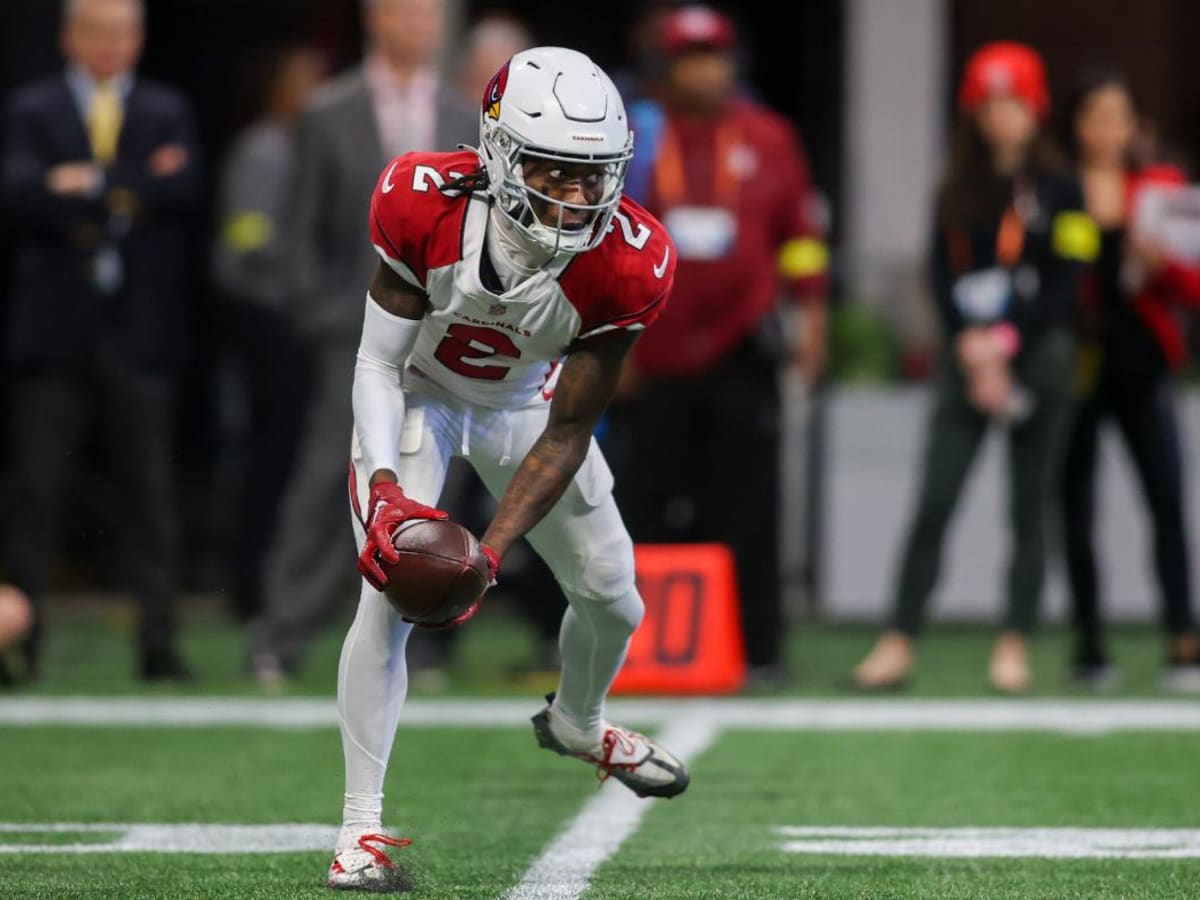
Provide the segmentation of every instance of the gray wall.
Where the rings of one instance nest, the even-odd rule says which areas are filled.
[[[928,341],[932,336],[932,324],[920,285],[919,267],[928,237],[931,199],[941,167],[945,113],[948,12],[947,0],[847,0],[845,72],[846,92],[845,129],[844,210],[834,211],[845,220],[844,238],[837,249],[837,263],[844,276],[846,300],[885,310],[907,341]]]
[[[929,388],[838,390],[831,404],[823,566],[827,577],[823,609],[833,619],[883,621],[889,609],[897,555],[917,486],[918,462],[929,395]],[[1005,450],[999,434],[993,434],[975,465],[948,538],[942,581],[930,605],[931,619],[996,621],[1001,610],[1004,563],[1008,545],[1005,517]],[[1099,504],[1102,512],[1097,541],[1103,576],[1105,608],[1111,620],[1157,621],[1159,602],[1149,566],[1150,534],[1143,505],[1125,451],[1110,429],[1102,446]],[[1186,395],[1179,404],[1185,443],[1184,460],[1195,458],[1188,452],[1200,447],[1200,396]],[[1061,620],[1066,608],[1061,565],[1054,562],[1043,606],[1044,619]],[[1190,470],[1185,473],[1191,512],[1200,508],[1200,476]],[[1200,548],[1196,529],[1192,530],[1193,559]]]

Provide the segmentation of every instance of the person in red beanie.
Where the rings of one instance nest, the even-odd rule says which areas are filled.
[[[818,206],[799,138],[786,120],[742,96],[737,87],[736,32],[730,18],[705,6],[685,6],[664,17],[659,37],[666,70],[664,103],[640,103],[630,110],[637,146],[626,189],[664,222],[678,249],[676,284],[660,328],[643,336],[626,371],[625,396],[631,466],[618,485],[634,538],[641,541],[715,541],[730,544],[735,554],[751,682],[768,686],[786,678],[781,651],[783,623],[777,547],[781,402],[778,381],[781,368],[794,365],[815,381],[824,362],[827,251],[814,209]],[[778,300],[785,295],[794,300],[795,322],[783,320]]]
[[[991,425],[1005,429],[1010,463],[1009,507],[1012,554],[1007,575],[1007,613],[987,671],[991,687],[1005,694],[1026,691],[1033,682],[1025,638],[1034,626],[1044,577],[1046,507],[1054,486],[1069,390],[1073,322],[1081,276],[1099,246],[1095,226],[1082,210],[1082,192],[1043,132],[1050,105],[1042,61],[1029,46],[1000,42],[982,47],[967,64],[959,94],[960,113],[947,171],[937,201],[929,278],[946,339],[928,432],[922,480],[896,583],[892,626],[852,675],[863,690],[902,685],[913,669],[915,641],[923,623],[925,606],[938,578],[944,535],[972,463]]]
[[[1062,115],[1062,137],[1081,176],[1087,208],[1100,229],[1100,257],[1085,284],[1077,383],[1078,405],[1071,427],[1062,479],[1064,535],[1077,638],[1072,679],[1095,690],[1110,686],[1116,674],[1106,651],[1099,606],[1099,576],[1093,543],[1099,430],[1107,419],[1116,423],[1136,470],[1153,523],[1155,568],[1162,596],[1163,624],[1169,637],[1162,683],[1167,690],[1200,692],[1200,643],[1193,614],[1179,427],[1174,405],[1170,373],[1186,360],[1185,342],[1172,310],[1180,305],[1200,306],[1200,267],[1172,250],[1137,220],[1150,203],[1160,203],[1186,183],[1184,172],[1173,166],[1136,160],[1132,153],[1138,126],[1131,88],[1120,71],[1101,69],[1083,73]]]

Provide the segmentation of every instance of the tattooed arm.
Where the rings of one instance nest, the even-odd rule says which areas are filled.
[[[494,518],[482,540],[501,556],[521,537],[545,517],[561,497],[586,458],[594,428],[615,392],[624,359],[636,340],[636,333],[618,331],[576,346],[568,355],[555,390],[546,427],[520,465],[501,501]]]

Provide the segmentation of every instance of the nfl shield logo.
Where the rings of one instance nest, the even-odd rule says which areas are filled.
[[[506,314],[507,308],[504,304],[498,303],[493,303],[489,308],[489,314],[494,315],[501,316]]]

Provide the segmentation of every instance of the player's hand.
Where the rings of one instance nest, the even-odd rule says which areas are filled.
[[[174,143],[162,146],[152,153],[148,160],[147,167],[152,176],[162,178],[174,176],[184,169],[188,161],[187,149],[182,144]]]
[[[63,196],[91,195],[99,189],[102,177],[100,169],[94,163],[81,161],[56,165],[46,173],[46,186],[52,193]]]
[[[981,412],[991,418],[1005,419],[1011,410],[1013,403],[1013,383],[1010,369],[1005,363],[978,368],[970,373],[968,384],[968,395],[971,403]]]
[[[961,366],[970,376],[974,371],[992,369],[1007,359],[1000,341],[996,340],[991,329],[986,326],[976,326],[962,330],[955,342],[955,350]]]
[[[382,591],[388,579],[380,564],[381,560],[390,564],[398,563],[400,558],[392,540],[396,528],[404,522],[414,519],[447,520],[450,516],[447,512],[430,507],[408,498],[398,484],[381,480],[372,486],[369,501],[369,514],[365,524],[366,542],[358,560],[358,568],[363,577],[374,589]]]
[[[798,309],[796,320],[794,324],[796,336],[791,359],[791,370],[799,375],[806,386],[811,389],[820,383],[826,372],[828,361],[828,308],[826,302],[822,300],[811,302]]]
[[[496,586],[498,572],[500,565],[500,557],[496,550],[485,544],[481,544],[481,550],[487,561],[488,569],[488,587]]]

